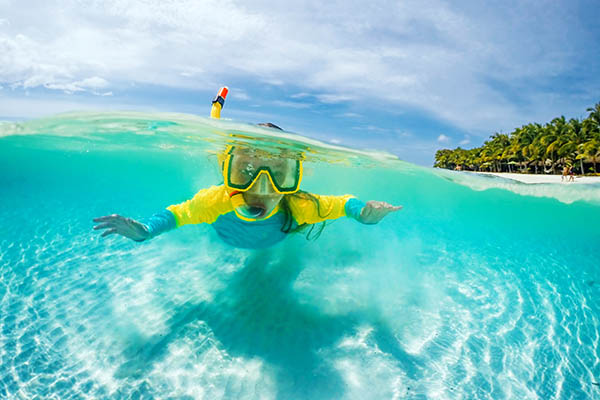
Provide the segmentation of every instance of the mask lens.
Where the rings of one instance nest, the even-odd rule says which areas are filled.
[[[277,166],[271,169],[271,176],[275,184],[280,191],[296,191],[298,186],[300,175],[300,161],[285,158],[280,160]]]
[[[240,190],[248,189],[259,176],[266,175],[257,182],[261,185],[260,190],[266,189],[261,186],[270,183],[266,174],[270,176],[276,192],[293,192],[298,190],[301,172],[300,161],[288,158],[261,158],[243,154],[231,154],[229,161],[228,173],[226,184],[231,187]]]
[[[229,182],[231,186],[243,188],[247,188],[257,176],[259,171],[252,160],[244,156],[233,156],[232,154],[229,170]]]

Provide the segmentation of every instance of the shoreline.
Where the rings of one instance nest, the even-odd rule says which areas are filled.
[[[515,180],[524,183],[531,184],[548,183],[569,185],[576,184],[600,184],[600,176],[574,176],[574,182],[568,182],[565,177],[565,181],[561,181],[562,175],[529,174],[513,173],[480,172],[472,171],[463,171],[471,173],[491,175],[503,178]]]

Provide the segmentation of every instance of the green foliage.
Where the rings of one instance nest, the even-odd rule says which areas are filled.
[[[537,123],[531,123],[518,128],[509,134],[496,133],[480,147],[467,150],[459,147],[455,149],[441,149],[436,152],[434,167],[452,169],[501,172],[558,173],[565,165],[578,164],[574,165],[583,175],[587,164],[587,170],[596,173],[596,165],[600,160],[600,102],[593,107],[586,109],[589,113],[588,117],[581,121],[573,118],[567,121],[563,115],[542,126]]]

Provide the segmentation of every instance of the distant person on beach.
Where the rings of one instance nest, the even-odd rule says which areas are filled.
[[[568,182],[569,166],[567,165],[565,165],[562,172],[561,181],[564,181],[566,177]]]
[[[302,156],[298,154],[286,154],[285,150],[277,152],[241,145],[231,145],[221,156],[220,162],[224,183],[200,190],[193,198],[182,203],[173,205],[142,221],[138,221],[115,214],[94,218],[94,222],[101,223],[93,229],[103,230],[102,237],[117,233],[138,242],[150,239],[164,232],[189,224],[207,223],[212,225],[221,239],[232,246],[244,248],[262,248],[272,246],[285,238],[287,234],[309,230],[306,235],[308,240],[316,223],[323,223],[314,237],[318,237],[324,226],[324,221],[348,216],[364,224],[376,224],[388,214],[403,208],[380,201],[369,201],[365,203],[350,195],[336,196],[317,195],[299,190],[303,174]],[[258,124],[280,130],[275,124]]]
[[[574,182],[574,171],[572,166],[569,166],[569,170],[568,172],[569,176],[569,180],[570,182]]]

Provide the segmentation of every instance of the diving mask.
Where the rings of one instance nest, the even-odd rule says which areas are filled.
[[[302,178],[303,170],[301,161],[297,159],[276,156],[253,149],[235,149],[231,146],[223,163],[223,173],[225,186],[231,191],[245,192],[250,191],[255,194],[290,194],[298,191]]]

